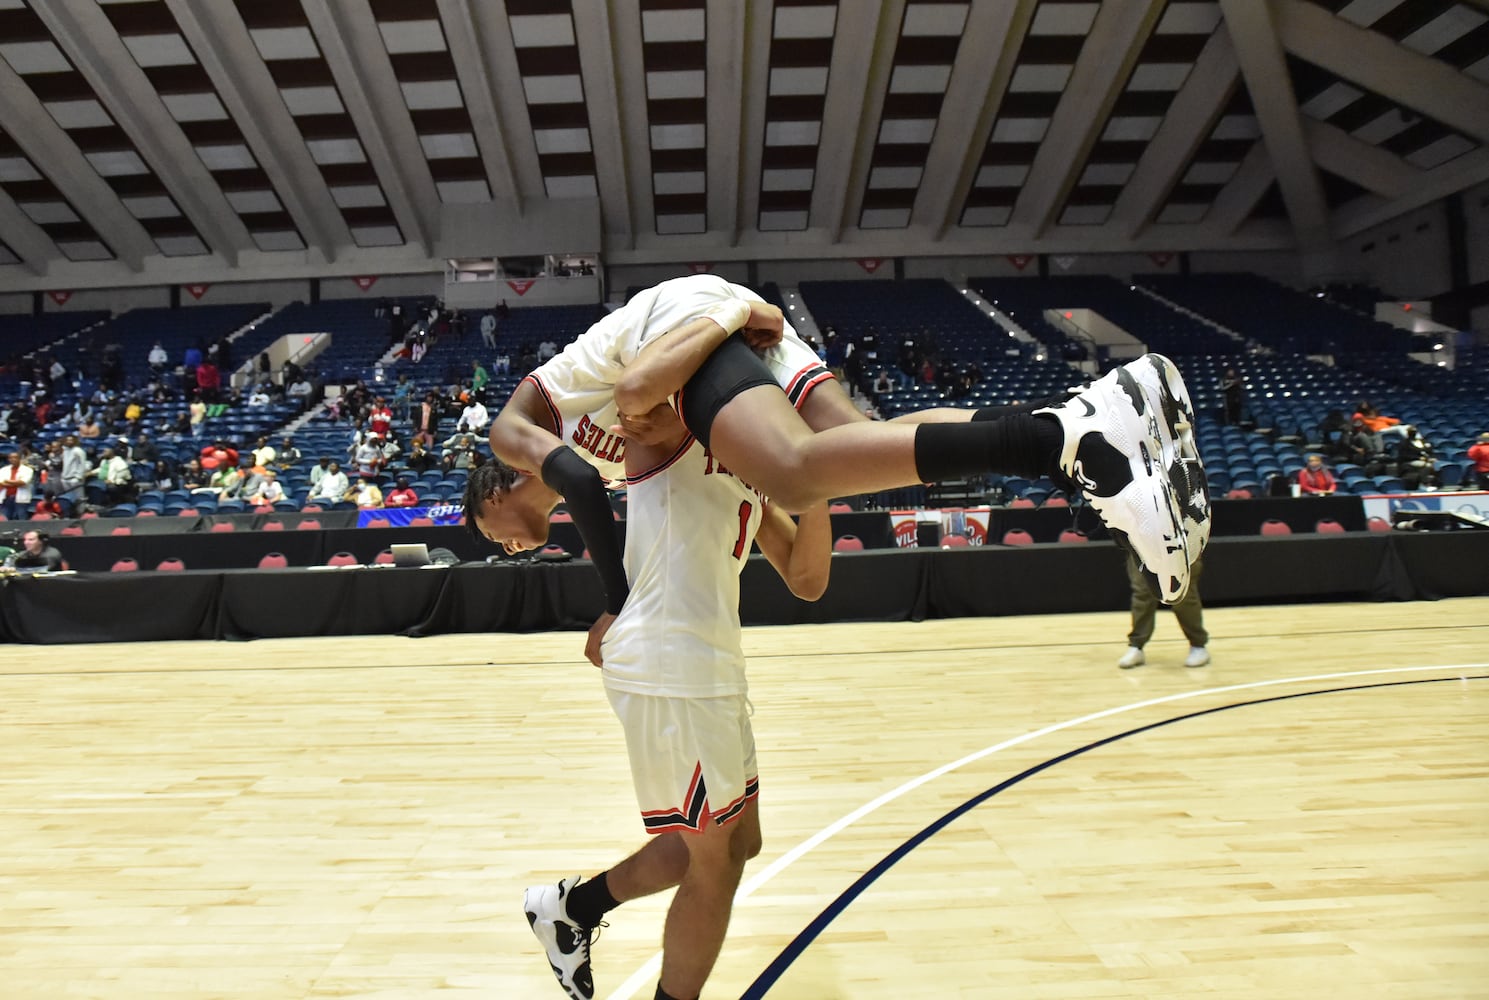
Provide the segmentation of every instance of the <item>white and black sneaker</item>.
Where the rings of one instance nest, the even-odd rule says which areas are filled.
[[[580,875],[561,880],[557,885],[545,885],[528,888],[524,894],[524,910],[532,931],[544,948],[551,968],[560,985],[573,1000],[593,1000],[594,990],[590,961],[591,929],[581,927],[567,916],[566,902],[569,893],[581,880]]]
[[[1162,601],[1171,604],[1183,598],[1189,586],[1191,570],[1209,540],[1210,506],[1205,476],[1194,438],[1194,411],[1178,371],[1169,359],[1150,353],[1107,374],[1065,402],[1036,412],[1055,416],[1063,427],[1064,443],[1058,462],[1060,469],[1096,511],[1115,541],[1134,552],[1150,585]]]

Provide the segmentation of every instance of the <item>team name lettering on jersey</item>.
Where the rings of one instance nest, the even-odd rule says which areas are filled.
[[[705,449],[704,455],[705,459],[704,475],[723,475],[737,479],[739,478],[714,457],[710,449]],[[764,500],[765,496],[760,490],[741,480],[741,484],[754,493],[759,498]]]
[[[602,426],[591,421],[588,415],[583,415],[580,419],[571,437],[573,443],[603,461],[620,463],[624,461],[624,438],[609,432]]]

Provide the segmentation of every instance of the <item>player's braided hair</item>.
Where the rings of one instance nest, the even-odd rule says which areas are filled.
[[[519,472],[495,458],[471,470],[468,476],[462,501],[466,527],[476,539],[484,539],[476,520],[476,516],[485,501],[510,490],[515,482]]]

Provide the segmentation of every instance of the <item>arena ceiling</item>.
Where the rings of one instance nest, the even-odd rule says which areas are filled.
[[[503,218],[538,226],[590,214],[595,241],[608,261],[1094,250],[1294,247],[1313,254],[1373,224],[1489,179],[1489,0],[773,0],[0,0],[0,284],[249,270],[385,267],[449,255],[448,235],[464,219],[488,219],[498,255]]]

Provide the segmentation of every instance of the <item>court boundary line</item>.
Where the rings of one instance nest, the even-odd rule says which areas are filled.
[[[1466,671],[1489,669],[1489,662],[1380,668],[1270,679],[1176,693],[1117,706],[1045,726],[1010,738],[928,771],[873,799],[823,828],[765,866],[741,885],[734,897],[736,905],[747,899],[782,871],[831,838],[881,808],[945,775],[995,754],[1049,735],[1099,720],[1151,707],[1179,702],[1205,696],[1260,689],[1287,684],[1311,683],[1394,674],[1459,671],[1459,676],[1440,678],[1444,680],[1467,680]],[[637,992],[654,981],[660,972],[662,956],[659,950],[608,996],[607,1000],[633,1000]]]

